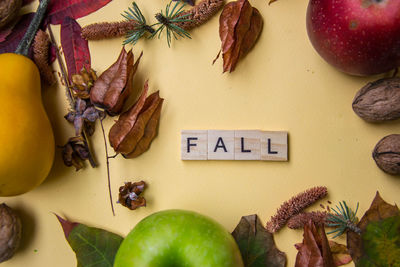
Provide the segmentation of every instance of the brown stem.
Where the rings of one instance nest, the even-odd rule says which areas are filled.
[[[71,109],[75,110],[75,100],[73,94],[71,90],[71,86],[68,78],[65,66],[62,59],[52,31],[49,23],[48,28],[50,37],[52,45],[56,48],[56,54],[57,60],[62,76],[62,77],[67,88],[67,96]],[[93,168],[97,167],[97,165],[93,155],[91,147],[88,141],[88,136],[85,129],[83,129],[82,134],[84,141],[84,142],[88,149],[89,154],[88,158],[91,166]]]
[[[104,143],[105,147],[106,161],[107,173],[108,183],[109,195],[111,207],[113,215],[114,217],[115,215],[115,213],[113,204],[111,188],[110,177],[109,158],[111,158],[108,153],[108,149],[105,132],[103,124],[103,119],[104,121],[105,115],[104,117],[100,119],[100,123],[103,135]]]

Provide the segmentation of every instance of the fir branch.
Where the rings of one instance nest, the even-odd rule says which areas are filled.
[[[339,202],[339,207],[337,204],[335,208],[330,209],[334,211],[334,215],[333,213],[328,214],[327,221],[327,226],[336,228],[332,231],[328,232],[328,234],[332,234],[336,233],[333,238],[337,237],[349,230],[359,234],[361,234],[361,228],[357,227],[358,219],[356,215],[359,205],[358,203],[355,211],[348,207],[347,203],[345,201]]]
[[[284,226],[290,218],[299,213],[306,208],[318,200],[326,196],[327,194],[327,188],[322,186],[318,187],[314,187],[307,190],[293,197],[288,201],[284,202],[277,211],[276,215],[272,216],[270,220],[266,225],[267,230],[272,233],[276,232]]]

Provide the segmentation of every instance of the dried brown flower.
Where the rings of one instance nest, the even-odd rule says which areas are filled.
[[[33,59],[39,70],[41,76],[44,82],[49,85],[53,85],[56,81],[53,72],[53,70],[49,64],[49,56],[50,40],[48,34],[42,30],[38,30],[34,40],[33,47]]]
[[[146,187],[146,183],[143,181],[139,181],[141,182],[126,182],[123,187],[122,185],[119,189],[119,196],[118,203],[132,210],[134,210],[140,207],[145,206],[146,206],[146,202],[145,198],[141,195]]]
[[[272,233],[276,232],[284,226],[290,218],[299,213],[304,209],[312,204],[318,200],[321,199],[327,195],[327,188],[323,186],[314,187],[307,190],[293,197],[288,201],[284,202],[277,211],[276,215],[272,216],[270,220],[266,226],[267,230]]]
[[[74,95],[75,98],[86,99],[90,98],[90,92],[92,87],[97,78],[96,72],[92,69],[91,68],[88,72],[84,67],[78,74],[74,74],[71,76],[72,84],[72,91]]]
[[[82,28],[82,37],[88,40],[99,40],[103,39],[121,37],[126,35],[130,31],[134,30],[138,26],[137,22],[133,20],[128,21],[114,22],[108,22],[96,23],[88,25]]]
[[[80,137],[74,137],[70,138],[66,144],[62,147],[62,157],[65,165],[69,167],[74,166],[76,171],[80,170],[83,166],[83,162],[88,159],[89,159],[89,150],[83,138],[79,136]]]
[[[190,21],[180,22],[175,25],[185,30],[189,30],[199,26],[206,22],[220,10],[224,4],[224,0],[203,0],[198,4],[191,9],[182,13],[182,15],[188,15],[184,18]]]
[[[304,228],[305,225],[311,220],[314,224],[318,225],[322,225],[326,223],[327,213],[318,211],[316,212],[303,212],[296,215],[289,219],[287,223],[287,226],[292,229],[297,229]]]

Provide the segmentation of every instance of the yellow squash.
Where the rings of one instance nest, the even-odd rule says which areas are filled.
[[[53,132],[49,120],[42,103],[40,78],[38,70],[35,64],[28,58],[22,55],[9,53],[0,55],[0,167],[0,196],[10,196],[24,193],[34,188],[43,182],[47,176],[53,164],[55,145]]]

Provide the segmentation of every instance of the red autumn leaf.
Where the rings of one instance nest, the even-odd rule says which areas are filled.
[[[87,71],[91,69],[91,64],[90,53],[88,45],[88,41],[81,37],[81,28],[74,18],[66,17],[63,22],[61,26],[61,43],[65,58],[69,76],[70,81],[73,74],[78,74],[84,67]]]
[[[0,53],[10,53],[15,51],[20,41],[24,35],[29,25],[33,18],[34,14],[35,13],[30,13],[23,15],[19,20],[17,24],[12,28],[11,33],[9,30],[5,29],[6,32],[1,31],[0,36],[4,37],[5,38],[3,42],[0,42]]]
[[[298,251],[296,259],[295,267],[336,267],[325,232],[324,227],[316,227],[311,221],[304,226],[303,243],[294,245]]]
[[[337,243],[331,240],[329,240],[329,244],[332,254],[336,266],[346,265],[352,261],[352,259],[346,246],[342,244]]]
[[[54,25],[62,23],[65,17],[70,17],[74,19],[78,19],[96,11],[113,0],[52,0],[48,8],[47,18],[46,21]]]

